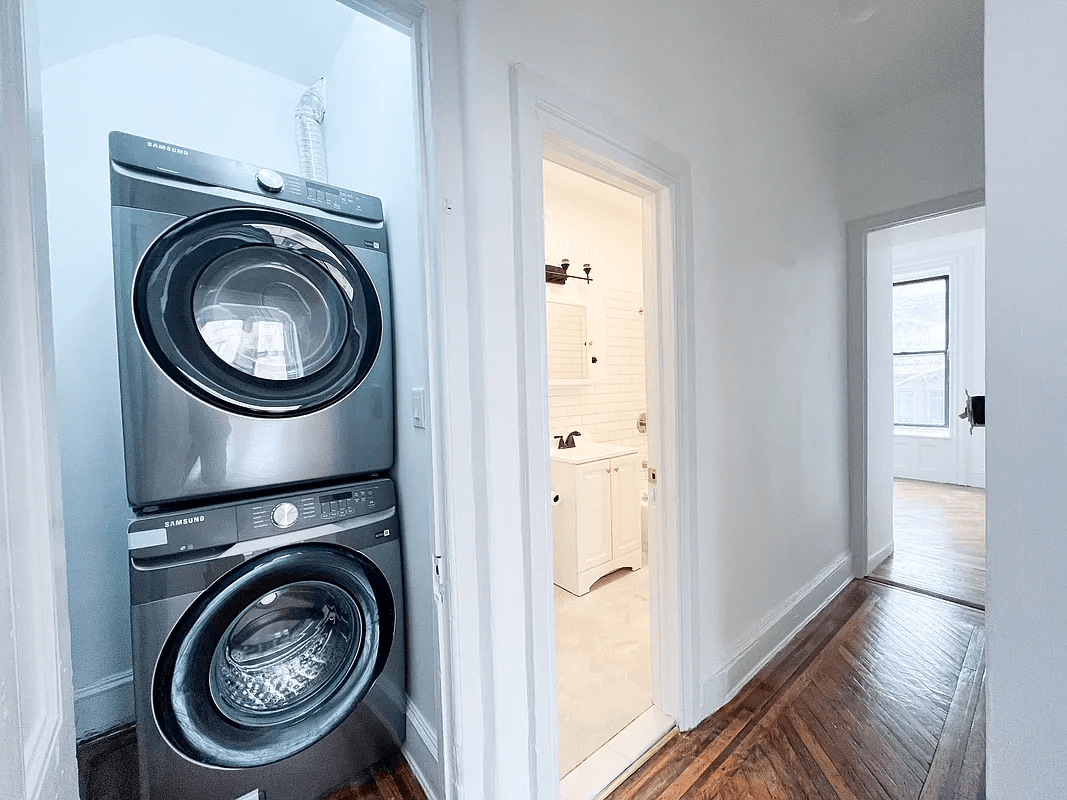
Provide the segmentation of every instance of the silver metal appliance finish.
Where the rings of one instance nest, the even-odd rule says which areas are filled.
[[[227,800],[247,796],[281,800],[304,800],[319,797],[358,776],[371,765],[396,752],[405,737],[405,638],[400,545],[392,481],[378,480],[234,504],[212,506],[189,513],[142,517],[132,522],[131,531],[165,530],[167,542],[137,547],[130,552],[131,612],[134,655],[134,682],[142,800]],[[297,548],[323,543],[350,549],[368,558],[386,579],[392,596],[394,627],[386,663],[365,697],[338,727],[302,751],[274,763],[249,768],[221,769],[201,764],[179,753],[161,734],[154,703],[154,681],[167,640],[199,597],[225,587],[228,578],[250,562]],[[270,520],[270,509],[286,503],[298,509],[298,520],[283,533]],[[289,571],[285,580],[301,581],[299,569]],[[250,744],[261,734],[249,728]],[[205,695],[198,701],[210,705],[213,699]],[[131,535],[131,542],[146,542]]]
[[[386,472],[392,465],[394,449],[393,351],[389,268],[380,202],[375,198],[306,181],[298,176],[284,175],[284,190],[275,194],[257,181],[258,167],[113,132],[111,171],[117,329],[128,502],[137,510],[271,487]],[[356,388],[328,406],[293,416],[238,413],[204,392],[194,396],[164,371],[139,330],[131,296],[139,264],[156,239],[177,224],[214,210],[238,208],[279,210],[316,225],[345,247],[364,268],[380,304],[381,339],[375,360]]]

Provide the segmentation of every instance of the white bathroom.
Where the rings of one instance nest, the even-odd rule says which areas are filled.
[[[655,713],[651,681],[649,548],[647,519],[648,471],[644,288],[645,272],[644,211],[642,197],[547,159],[543,161],[547,353],[552,495],[554,588],[560,773],[565,785],[607,759],[618,759],[611,742],[640,718]]]

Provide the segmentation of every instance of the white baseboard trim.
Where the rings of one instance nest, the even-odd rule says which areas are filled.
[[[406,712],[407,724],[407,735],[402,750],[404,756],[416,779],[422,787],[428,800],[437,800],[444,796],[442,775],[438,757],[438,737],[434,728],[414,704],[408,703]]]
[[[702,686],[702,717],[706,718],[735,696],[771,659],[853,579],[851,553],[841,555],[806,584],[765,617],[752,631],[727,654],[723,666]]]
[[[877,552],[868,556],[867,573],[869,574],[883,562],[887,558],[893,554],[895,546],[895,542],[891,541]]]
[[[76,689],[74,695],[76,737],[79,741],[111,730],[121,725],[133,722],[135,718],[133,690],[133,677],[132,668],[103,677]]]

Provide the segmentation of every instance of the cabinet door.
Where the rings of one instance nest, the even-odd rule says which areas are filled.
[[[608,459],[575,466],[576,535],[577,569],[581,572],[605,562],[612,556],[611,535],[611,468]]]
[[[638,485],[638,460],[634,455],[611,459],[611,503],[612,549],[613,557],[632,551],[641,545],[640,501]]]

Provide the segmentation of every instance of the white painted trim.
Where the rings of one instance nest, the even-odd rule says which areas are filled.
[[[420,248],[424,266],[429,371],[427,415],[432,456],[434,570],[438,577],[434,589],[440,682],[442,731],[422,741],[433,741],[432,754],[444,784],[444,800],[484,798],[488,740],[485,720],[487,657],[482,646],[481,613],[488,599],[481,554],[473,533],[478,530],[475,511],[481,499],[475,485],[472,452],[466,444],[472,440],[471,361],[466,343],[470,341],[469,288],[465,222],[465,153],[461,111],[460,73],[463,48],[458,4],[449,2],[427,4],[426,0],[338,0],[344,4],[411,37],[413,45],[413,81],[419,155]],[[420,734],[433,731],[423,717],[418,716]]]
[[[135,715],[132,668],[105,676],[77,689],[74,694],[74,702],[77,740],[82,741],[105,733],[116,725],[134,721]]]
[[[876,553],[870,556],[868,560],[867,571],[868,575],[880,564],[886,559],[893,554],[895,547],[895,541],[891,541]]]
[[[696,703],[699,647],[693,609],[696,592],[695,460],[690,439],[679,432],[695,429],[695,352],[692,337],[692,242],[689,162],[589,104],[516,64],[511,70],[515,216],[520,418],[521,524],[528,595],[524,668],[531,678],[527,697],[531,715],[531,797],[548,797],[558,792],[555,652],[549,461],[547,346],[544,338],[546,293],[540,270],[530,266],[544,264],[542,155],[644,195],[646,258],[660,265],[651,293],[646,289],[646,360],[666,375],[650,391],[649,420],[659,420],[659,452],[649,455],[659,472],[658,501],[651,509],[662,532],[649,564],[653,574],[653,678],[655,703],[687,729],[701,719]]]
[[[75,691],[74,698],[76,702],[94,697],[99,694],[108,692],[126,685],[132,685],[133,677],[132,669],[111,674],[83,686]]]
[[[0,636],[5,641],[0,661],[0,705],[4,710],[4,725],[0,726],[0,783],[11,800],[77,796],[66,564],[60,477],[60,462],[45,189],[41,96],[35,0],[16,0],[0,5],[0,129],[4,134],[0,153],[0,281],[6,302],[0,324],[0,533]]]
[[[431,724],[427,721],[418,708],[409,702],[406,709],[407,729],[407,736],[402,749],[403,754],[416,779],[419,783],[429,800],[438,800],[441,796],[440,763],[438,758],[439,746],[438,737]]]
[[[852,581],[851,557],[849,553],[843,553],[812,579],[764,617],[749,633],[730,650],[723,660],[723,665],[703,686],[703,713],[708,716],[729,701],[787,644]]]
[[[868,380],[867,355],[867,234],[901,224],[935,217],[984,205],[986,193],[983,188],[850,222],[846,226],[847,302],[847,345],[850,543],[854,576],[859,578],[868,575],[868,428],[867,394]]]

